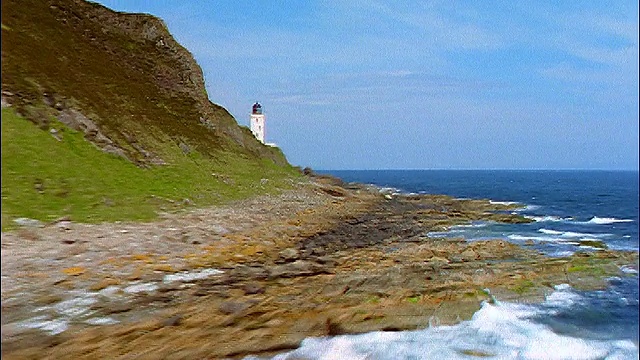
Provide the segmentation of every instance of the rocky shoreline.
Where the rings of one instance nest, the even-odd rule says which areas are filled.
[[[620,266],[637,266],[638,253],[606,251],[582,252],[566,258],[548,258],[534,250],[498,239],[468,243],[462,239],[426,237],[426,233],[475,220],[522,223],[529,220],[509,212],[515,206],[491,203],[487,200],[460,200],[438,195],[390,195],[365,186],[347,185],[331,177],[312,176],[284,194],[256,198],[216,208],[202,209],[183,214],[168,214],[155,223],[83,225],[64,220],[2,234],[2,357],[9,359],[50,359],[141,358],[145,359],[240,358],[249,354],[268,355],[294,348],[306,337],[384,330],[410,330],[438,324],[451,324],[468,318],[490,297],[485,288],[501,299],[515,301],[541,301],[556,285],[564,283],[583,290],[606,287],[605,276],[621,276]]]

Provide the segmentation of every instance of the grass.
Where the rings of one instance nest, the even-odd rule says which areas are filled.
[[[67,215],[74,221],[94,223],[130,220],[145,221],[155,219],[159,212],[171,212],[191,207],[218,204],[259,194],[273,193],[290,186],[289,179],[299,176],[292,167],[275,165],[272,161],[245,156],[241,153],[219,151],[215,156],[204,156],[194,150],[186,154],[172,141],[159,134],[147,136],[154,139],[162,157],[170,165],[141,168],[120,157],[103,152],[86,140],[82,134],[52,120],[51,127],[57,129],[62,137],[62,142],[55,139],[49,132],[41,130],[31,122],[17,115],[11,108],[2,109],[2,229],[6,230],[15,226],[12,220],[19,217],[27,217],[47,222]]]
[[[517,283],[517,284],[513,287],[509,289],[516,293],[521,295],[531,290],[535,287],[535,283],[534,282],[530,280],[524,279]]]
[[[412,297],[408,297],[406,300],[411,303],[418,303],[420,299],[420,296],[410,296]]]
[[[616,266],[612,266],[610,262],[606,259],[601,259],[590,257],[584,258],[574,258],[571,263],[567,270],[568,273],[578,273],[586,275],[595,276],[603,276],[616,274],[618,272],[618,268]]]
[[[576,266],[571,266],[567,268],[567,272],[572,273],[580,273],[592,275],[597,276],[603,276],[607,274],[607,271],[600,266],[596,265],[574,265]]]

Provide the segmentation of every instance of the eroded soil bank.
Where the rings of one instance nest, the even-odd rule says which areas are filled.
[[[563,258],[548,258],[531,249],[499,240],[468,243],[460,239],[428,238],[425,233],[472,220],[519,222],[527,219],[500,211],[510,207],[479,200],[458,200],[443,196],[393,196],[360,186],[344,186],[334,179],[318,176],[279,196],[261,197],[221,207],[168,216],[154,223],[85,225],[62,221],[40,227],[26,228],[2,235],[2,357],[9,359],[71,359],[121,358],[154,359],[235,358],[251,354],[271,354],[296,347],[304,337],[383,330],[409,330],[436,324],[449,324],[469,318],[489,296],[484,289],[507,301],[539,301],[558,284],[567,283],[582,290],[606,286],[605,276],[622,275],[618,267],[637,264],[637,253],[602,250]]]

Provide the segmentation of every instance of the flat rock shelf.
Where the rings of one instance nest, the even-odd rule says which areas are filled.
[[[582,252],[566,258],[549,258],[525,246],[517,246],[502,239],[468,242],[458,238],[431,238],[425,234],[472,221],[522,222],[531,221],[509,211],[517,205],[493,203],[487,200],[464,200],[438,195],[404,195],[384,193],[375,188],[351,184],[347,186],[326,177],[311,177],[292,190],[276,195],[250,199],[223,206],[164,216],[154,223],[80,224],[65,220],[49,224],[27,224],[18,230],[2,234],[2,357],[8,359],[66,359],[133,358],[148,359],[239,358],[249,355],[268,355],[296,348],[305,337],[358,333],[379,330],[411,330],[439,324],[451,324],[467,319],[494,295],[508,301],[539,302],[558,284],[565,283],[580,289],[604,288],[606,276],[619,276],[625,265],[637,263],[637,253],[612,251]]]

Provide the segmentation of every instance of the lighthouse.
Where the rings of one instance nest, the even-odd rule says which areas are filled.
[[[263,114],[262,107],[257,101],[253,106],[250,118],[250,129],[253,134],[261,143],[265,144],[265,115]]]

